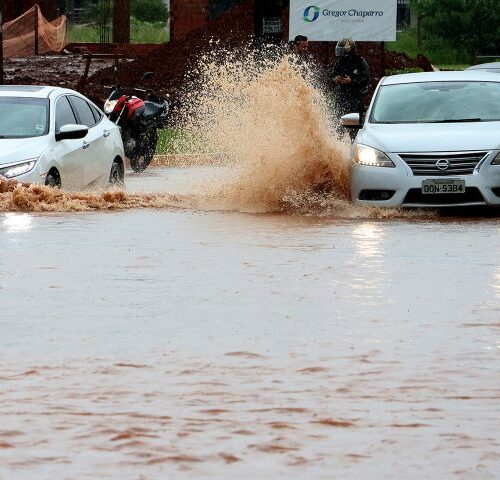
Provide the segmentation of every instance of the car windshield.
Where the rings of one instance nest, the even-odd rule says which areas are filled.
[[[13,97],[0,97],[0,138],[24,138],[42,136],[47,134],[49,129],[49,103],[48,99]]]
[[[403,84],[382,86],[379,91],[374,105],[370,120],[373,123],[440,123],[500,121],[500,83],[496,82],[464,81],[453,81],[451,82],[432,82]]]

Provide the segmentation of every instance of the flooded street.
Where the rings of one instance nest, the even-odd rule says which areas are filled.
[[[133,209],[123,211],[32,213],[5,211],[0,214],[0,479],[160,479],[171,478],[418,479],[422,478],[497,479],[500,456],[499,406],[500,300],[500,218],[443,218],[438,216],[379,219],[358,215],[257,214],[187,208]],[[144,175],[127,178],[128,192],[183,192],[193,177],[203,179],[204,169],[151,169]]]

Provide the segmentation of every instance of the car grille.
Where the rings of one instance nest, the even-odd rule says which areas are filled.
[[[480,192],[476,187],[467,187],[465,193],[459,194],[423,194],[421,189],[410,189],[403,202],[403,205],[408,204],[431,205],[455,205],[471,203],[472,204],[485,203],[484,198]]]
[[[482,151],[480,152],[439,153],[425,154],[398,154],[408,165],[411,169],[414,175],[419,176],[437,176],[460,175],[469,175],[473,173],[475,169],[482,159],[489,153]],[[441,164],[441,169],[437,166]]]

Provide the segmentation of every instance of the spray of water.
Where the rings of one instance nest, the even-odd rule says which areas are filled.
[[[253,212],[306,211],[324,207],[345,209],[348,204],[348,146],[332,134],[332,117],[327,105],[326,97],[314,86],[314,74],[310,68],[293,56],[271,48],[257,55],[248,50],[238,53],[213,51],[201,60],[196,82],[189,87],[185,97],[189,99],[181,117],[184,130],[191,132],[190,138],[202,139],[208,151],[219,152],[221,161],[233,171],[230,179],[226,176],[223,183],[216,180],[205,182],[205,197],[211,200],[211,206]]]
[[[180,195],[160,194],[129,194],[120,190],[110,190],[97,193],[93,192],[65,192],[56,188],[38,185],[21,184],[15,181],[0,178],[0,212],[12,212],[16,211],[29,212],[74,212],[98,210],[119,210],[137,208],[199,208],[192,199]]]

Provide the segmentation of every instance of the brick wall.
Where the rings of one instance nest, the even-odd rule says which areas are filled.
[[[234,30],[234,26],[241,22],[233,15],[224,15],[238,7],[240,14],[244,9],[244,16],[252,19],[252,31],[258,36],[262,35],[262,17],[277,17],[282,16],[282,22],[284,27],[282,36],[278,35],[274,38],[266,37],[268,41],[276,41],[287,40],[288,34],[288,1],[284,0],[171,0],[171,39],[175,41],[184,38],[193,31],[200,29],[207,29],[211,22],[220,17],[224,17],[224,23],[228,26],[225,36],[229,36]]]
[[[182,39],[192,31],[201,28],[207,28],[209,23],[209,0],[171,0],[171,40],[176,41]]]

